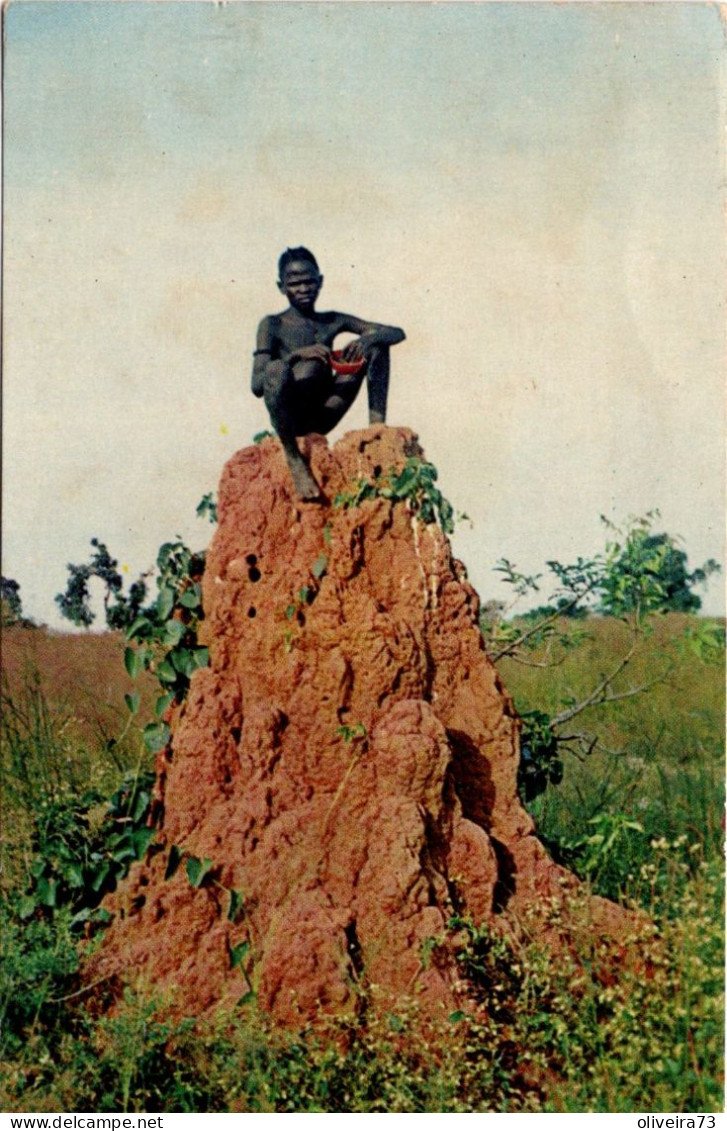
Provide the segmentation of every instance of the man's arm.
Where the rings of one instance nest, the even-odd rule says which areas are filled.
[[[253,394],[257,397],[262,397],[264,392],[264,382],[267,366],[272,358],[273,350],[273,332],[269,315],[260,322],[257,333],[251,384]]]
[[[343,352],[346,360],[358,360],[367,356],[367,351],[378,346],[392,346],[405,340],[405,332],[400,328],[362,320],[352,315],[341,314],[341,329],[359,335],[358,339],[346,346]]]

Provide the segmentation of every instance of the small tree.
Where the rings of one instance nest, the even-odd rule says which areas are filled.
[[[19,583],[12,579],[1,577],[0,582],[0,606],[2,614],[2,625],[5,627],[21,623],[23,619],[21,599],[19,593],[20,587]]]
[[[95,619],[95,614],[91,611],[89,583],[94,576],[104,584],[103,600],[106,623],[110,629],[123,629],[129,626],[140,613],[147,591],[143,574],[130,587],[127,596],[123,592],[123,579],[118,570],[118,562],[111,557],[105,544],[93,537],[90,544],[94,549],[89,562],[81,565],[68,564],[69,576],[65,592],[55,596],[62,616],[77,626],[89,627]]]
[[[607,615],[622,616],[639,608],[644,612],[659,611],[698,612],[701,607],[701,600],[694,591],[695,586],[703,583],[720,568],[717,562],[711,559],[690,573],[687,568],[687,553],[678,547],[676,538],[666,533],[654,533],[651,528],[652,520],[659,516],[656,511],[633,521],[625,533],[603,519],[614,537],[607,545],[608,565],[601,587],[601,610]]]
[[[652,511],[643,518],[631,519],[623,530],[601,517],[609,532],[605,553],[567,566],[553,560],[546,563],[558,585],[548,604],[520,618],[508,620],[506,614],[521,597],[540,590],[541,574],[530,576],[519,573],[512,563],[503,558],[496,568],[515,591],[515,599],[500,615],[491,602],[480,622],[486,648],[494,663],[505,657],[530,666],[548,667],[561,661],[566,651],[578,647],[588,633],[583,629],[565,631],[561,619],[597,612],[620,619],[630,630],[624,651],[583,698],[564,701],[560,712],[551,716],[540,710],[521,710],[521,760],[518,785],[524,801],[531,801],[550,784],[557,785],[563,778],[562,754],[566,751],[582,759],[600,745],[597,734],[572,728],[573,721],[587,709],[639,695],[667,676],[671,664],[665,659],[663,671],[646,684],[629,683],[624,677],[649,627],[649,620],[654,614],[672,610],[696,612],[702,604],[692,590],[720,568],[713,560],[688,573],[687,557],[670,534],[652,532],[652,524],[659,511]]]

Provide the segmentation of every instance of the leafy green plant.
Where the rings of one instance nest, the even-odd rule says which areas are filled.
[[[682,654],[688,651],[692,653],[703,663],[723,667],[725,658],[725,625],[713,620],[700,620],[686,628],[680,648]]]
[[[368,733],[364,724],[359,721],[352,725],[342,725],[336,729],[337,736],[341,737],[346,744],[350,744],[360,739],[365,739]]]
[[[167,744],[170,734],[164,715],[174,703],[181,703],[186,696],[192,674],[209,663],[209,649],[197,644],[197,629],[203,616],[201,580],[204,568],[204,555],[194,553],[180,540],[163,544],[157,558],[157,583],[159,591],[156,602],[135,619],[126,632],[127,640],[131,642],[125,653],[125,667],[133,679],[143,670],[150,670],[158,679],[162,693],[156,702],[155,711],[158,721],[147,724],[144,730],[144,741],[149,751],[156,752]],[[129,710],[134,710],[135,701],[128,701]]]
[[[134,861],[142,858],[154,836],[148,822],[154,773],[145,771],[127,776],[106,805],[97,791],[88,791],[78,798],[72,797],[44,804],[37,814],[32,844],[34,858],[29,868],[30,882],[28,888],[15,902],[15,911],[22,921],[41,913],[53,914],[60,908],[68,908],[72,914],[71,925],[78,928],[90,918],[105,894],[113,890]]]
[[[387,475],[379,475],[372,481],[361,479],[351,491],[341,493],[335,497],[333,506],[347,508],[358,506],[366,499],[378,497],[405,502],[409,511],[426,524],[437,522],[445,533],[454,533],[455,510],[436,485],[438,473],[434,465],[417,457],[410,457],[399,473],[393,467]]]
[[[88,563],[67,565],[69,575],[66,590],[54,597],[62,616],[79,627],[89,627],[95,621],[95,613],[91,610],[89,583],[93,577],[103,584],[103,601],[106,624],[110,630],[126,630],[141,616],[154,620],[156,607],[142,608],[147,596],[147,580],[154,570],[148,570],[131,583],[128,593],[124,594],[124,579],[118,569],[118,561],[111,556],[105,544],[95,537],[90,540],[93,551]],[[157,568],[164,576],[156,579],[160,588],[183,579],[185,568],[204,563],[204,553],[192,554],[179,538],[175,542],[165,543],[160,549],[157,560]],[[218,522],[218,508],[213,492],[207,492],[196,507],[197,517],[207,517],[212,524]],[[3,580],[3,608],[14,609],[19,599],[17,582]]]
[[[580,875],[592,881],[602,893],[615,898],[622,896],[628,885],[628,877],[644,857],[644,830],[641,823],[623,813],[615,812],[602,812],[587,821],[588,832],[563,843],[572,867],[576,868]]]
[[[560,744],[554,731],[550,715],[540,710],[534,709],[521,713],[521,757],[518,769],[518,786],[520,794],[524,801],[529,802],[543,792],[550,785],[558,785],[563,779],[563,762],[560,756]]]
[[[36,1032],[45,1030],[52,1039],[62,1013],[59,1009],[59,1000],[71,992],[79,965],[76,934],[70,928],[71,913],[68,908],[60,909],[53,917],[35,916],[24,922],[6,902],[0,908],[3,917],[2,932],[2,962],[0,966],[0,1054],[5,1062],[10,1057],[23,1058],[23,1053],[31,1047]]]
[[[208,492],[202,498],[196,508],[196,513],[198,517],[203,517],[206,515],[211,523],[217,523],[218,519],[218,508],[217,503],[212,492]]]

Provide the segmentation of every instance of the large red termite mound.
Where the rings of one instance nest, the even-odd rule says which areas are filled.
[[[511,702],[485,652],[478,626],[478,599],[438,524],[422,522],[415,499],[388,498],[385,489],[361,500],[360,481],[379,482],[423,454],[409,430],[379,426],[347,435],[330,450],[322,436],[304,442],[326,502],[302,503],[295,497],[279,443],[272,437],[235,455],[224,468],[219,497],[219,521],[205,567],[203,639],[210,647],[210,666],[194,673],[188,698],[174,716],[171,748],[159,758],[157,845],[107,904],[115,919],[87,969],[88,979],[131,978],[175,994],[175,1008],[187,1016],[235,1003],[253,987],[260,1007],[287,1025],[351,1007],[363,990],[387,1000],[413,996],[428,1012],[453,1009],[467,997],[452,952],[441,946],[433,963],[425,959],[455,913],[481,923],[510,924],[520,916],[566,902],[579,885],[549,858],[517,796],[518,724]],[[600,899],[585,900],[590,931],[617,937],[632,924],[626,913]],[[203,862],[203,880],[169,864],[185,858]]]

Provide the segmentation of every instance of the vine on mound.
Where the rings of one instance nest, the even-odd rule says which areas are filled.
[[[127,630],[127,640],[138,643],[125,649],[125,667],[133,679],[143,670],[151,670],[159,681],[162,693],[154,706],[158,721],[148,724],[143,732],[148,750],[155,752],[165,747],[169,741],[170,731],[164,717],[171,706],[181,704],[186,696],[193,673],[209,663],[209,649],[198,644],[198,628],[203,617],[201,581],[204,569],[204,554],[193,554],[181,540],[161,546],[157,560],[159,593],[156,602],[135,619]],[[138,700],[130,700],[126,702],[132,712],[138,707]]]
[[[426,524],[437,522],[446,535],[454,533],[455,513],[453,506],[442,494],[436,484],[438,473],[433,464],[418,457],[409,457],[400,472],[392,466],[386,476],[375,472],[372,478],[359,479],[354,489],[342,492],[334,498],[333,506],[346,508],[359,506],[365,499],[380,498],[405,502],[409,512]],[[467,515],[459,515],[459,519],[467,519]]]

